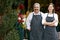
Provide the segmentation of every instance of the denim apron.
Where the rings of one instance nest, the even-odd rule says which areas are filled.
[[[40,12],[40,15],[34,15],[33,13],[33,17],[31,21],[31,26],[30,24],[31,28],[30,35],[30,40],[42,40],[43,38],[43,28],[44,30],[42,23],[42,17]]]
[[[53,27],[49,26],[46,26],[45,30],[44,31],[44,40],[58,40],[57,37],[57,35],[56,26],[51,26]],[[54,15],[53,13],[53,17],[49,17],[47,13],[46,21],[48,22],[52,22],[56,19],[54,19]]]

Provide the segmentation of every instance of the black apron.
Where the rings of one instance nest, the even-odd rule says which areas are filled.
[[[46,26],[45,30],[44,31],[44,40],[59,40],[57,38],[57,34],[56,27],[55,26],[51,27],[52,26]],[[54,19],[54,15],[53,13],[53,17],[49,17],[47,13],[46,21],[48,22],[52,22],[56,19]]]
[[[30,40],[42,40],[43,36],[43,30],[42,19],[41,12],[40,15],[34,15],[33,13],[33,17],[31,21],[31,27],[30,36]]]

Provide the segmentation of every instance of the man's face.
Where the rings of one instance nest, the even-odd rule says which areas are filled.
[[[34,5],[34,12],[37,13],[40,11],[40,6],[38,5]]]

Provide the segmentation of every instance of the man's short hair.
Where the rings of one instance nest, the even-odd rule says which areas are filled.
[[[40,8],[40,4],[38,3],[34,3],[33,8],[35,5],[39,5]]]

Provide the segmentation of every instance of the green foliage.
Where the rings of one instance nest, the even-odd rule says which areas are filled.
[[[19,40],[20,39],[19,36],[18,30],[15,29],[14,25],[17,21],[17,10],[16,9],[12,9],[12,5],[13,3],[19,5],[21,1],[23,2],[25,1],[20,0],[22,1],[16,0],[0,0],[0,14],[3,14],[3,18],[2,16],[3,20],[2,18],[3,23],[1,27],[0,28],[0,36],[1,36],[5,37],[2,39],[7,40]]]
[[[16,11],[11,11],[11,13],[10,14],[7,14],[3,16],[3,27],[2,27],[3,32],[5,32],[4,40],[16,40],[17,39],[18,40],[19,39],[19,36],[18,36],[19,34],[18,34],[18,31],[15,29],[14,25],[17,22],[17,14]],[[18,39],[17,38],[18,38]]]
[[[9,32],[6,36],[5,34],[4,40],[19,40],[20,39],[19,36],[18,31],[14,29],[10,31]]]

